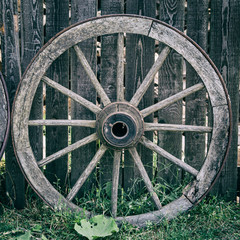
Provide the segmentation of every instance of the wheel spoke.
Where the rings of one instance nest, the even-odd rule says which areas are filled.
[[[170,48],[169,47],[165,47],[159,55],[159,56],[154,64],[148,73],[140,86],[132,98],[130,102],[133,106],[137,107],[141,100],[143,96],[148,89],[154,79],[154,77],[164,62],[170,52]]]
[[[85,56],[81,50],[76,44],[74,47],[74,49],[75,51],[78,57],[78,58],[86,72],[95,88],[99,95],[104,106],[105,106],[111,103],[111,102],[101,85],[98,80],[95,74],[91,68],[91,67],[88,62]]]
[[[117,101],[123,101],[124,99],[124,37],[123,33],[119,33],[118,36],[118,48],[117,52],[118,56],[117,75]]]
[[[112,216],[115,218],[117,214],[117,207],[118,193],[119,175],[120,165],[122,152],[120,151],[114,151],[114,161],[113,165],[112,182],[112,194],[111,198],[112,210]]]
[[[176,102],[204,88],[204,85],[201,83],[199,83],[182,91],[155,104],[149,107],[142,110],[141,112],[143,116],[144,117],[145,117],[159,110]]]
[[[198,172],[198,171],[189,165],[177,158],[172,155],[163,149],[146,138],[144,137],[141,138],[140,143],[144,145],[146,147],[164,157],[179,167],[188,172],[194,176],[197,176]]]
[[[53,119],[55,120],[29,120],[28,125],[31,126],[71,126],[86,127],[95,128],[96,124],[96,121],[94,120],[57,120]]]
[[[49,78],[45,76],[43,78],[42,76],[42,81],[43,81],[48,85],[59,91],[65,95],[69,97],[73,100],[77,102],[87,108],[91,111],[96,114],[97,113],[101,111],[101,108],[100,108],[91,102],[87,100],[79,95],[68,89],[57,83]]]
[[[150,123],[144,123],[144,131],[166,131],[183,132],[193,132],[204,133],[208,133],[212,131],[212,127],[200,126],[186,125],[168,124]]]
[[[81,147],[90,143],[97,140],[98,138],[96,133],[95,133],[91,135],[82,139],[71,145],[49,156],[39,161],[38,162],[38,166],[41,167],[63,156],[68,153],[73,151],[80,147]]]
[[[152,186],[151,180],[150,180],[148,175],[143,164],[137,151],[136,148],[130,148],[129,151],[131,155],[134,160],[135,164],[136,164],[142,177],[149,192],[158,209],[161,209],[162,207],[162,206],[159,199],[157,195],[154,191],[153,184]]]
[[[76,195],[82,186],[98,163],[106,151],[107,149],[107,147],[103,145],[101,145],[101,146],[89,164],[83,172],[80,177],[75,184],[69,193],[67,197],[67,200],[71,201]]]

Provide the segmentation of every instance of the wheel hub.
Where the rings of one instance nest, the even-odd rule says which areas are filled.
[[[140,113],[136,108],[131,105],[127,103],[121,103],[117,102],[109,105],[104,108],[97,116],[97,132],[100,139],[104,144],[111,148],[116,149],[128,148],[133,146],[138,143],[139,140],[143,134],[143,119]]]

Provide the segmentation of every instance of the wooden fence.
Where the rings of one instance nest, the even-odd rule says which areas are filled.
[[[234,0],[109,0],[0,0],[1,53],[1,68],[8,88],[11,104],[13,103],[14,95],[21,77],[31,60],[45,43],[58,32],[76,22],[100,15],[125,13],[143,15],[159,19],[183,31],[200,45],[209,55],[220,71],[226,83],[232,103],[233,121],[233,136],[229,155],[220,177],[214,188],[213,193],[223,195],[230,200],[235,200],[237,192],[237,149],[238,145],[239,75],[240,1]],[[116,91],[115,85],[117,58],[117,38],[113,35],[95,39],[91,39],[81,43],[81,48],[89,62],[99,78],[104,89],[111,100],[115,101]],[[136,35],[126,36],[126,59],[125,80],[127,101],[131,98],[139,81],[143,80],[153,63],[155,54],[161,51],[162,45],[156,45],[154,40]],[[67,97],[57,93],[54,89],[40,85],[37,91],[31,113],[31,118],[36,119],[43,115],[48,119],[79,119],[94,119],[90,111],[69,102]],[[33,128],[30,132],[30,139],[33,151],[37,159],[47,156],[90,134],[92,130],[86,129],[79,131],[75,127],[69,128],[64,126],[60,127]],[[79,65],[74,52],[70,51],[63,54],[51,67],[48,71],[48,76],[65,87],[69,87],[74,91],[91,101],[97,98],[96,93],[92,86],[88,84],[88,78],[84,70]],[[184,84],[190,86],[198,82],[199,78],[191,67],[183,61],[176,52],[172,52],[158,74],[159,85],[165,85],[164,89],[157,88],[158,99],[163,99],[181,90]],[[74,183],[95,152],[95,144],[90,144],[63,157],[60,161],[49,164],[46,170],[46,175],[51,182],[57,182],[61,186]],[[198,170],[203,163],[195,159],[204,159],[205,153],[205,136],[198,134],[185,134],[184,139],[185,149],[182,145],[183,141],[182,133],[163,133],[158,136],[163,148],[177,157],[181,158],[183,149],[188,157],[184,160]],[[186,99],[186,111],[183,116],[183,108],[182,103],[177,103],[168,108],[161,110],[158,114],[158,121],[164,123],[182,123],[184,115],[186,124],[206,125],[207,106],[203,96],[206,92],[199,92]],[[6,190],[18,209],[24,207],[24,201],[26,183],[16,161],[10,137],[5,153],[6,179]],[[138,175],[135,167],[126,154],[124,164],[124,168],[120,176],[122,186],[127,189]],[[108,151],[100,165],[97,178],[103,184],[111,180],[112,151]],[[152,171],[152,167],[153,156],[151,152],[139,148],[139,152],[150,175]],[[180,175],[170,165],[167,171],[163,171],[165,178],[172,182]],[[154,102],[153,89],[144,96],[141,107],[148,106]],[[88,189],[96,179],[93,175],[84,188]],[[83,164],[78,165],[79,155]],[[69,159],[71,159],[71,172],[69,168]],[[165,158],[157,161],[165,162]],[[101,50],[98,44],[101,40]]]

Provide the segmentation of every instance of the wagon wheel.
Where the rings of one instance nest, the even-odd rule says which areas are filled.
[[[3,153],[5,149],[8,137],[9,130],[10,126],[10,112],[9,99],[7,90],[6,85],[1,72],[0,73],[0,104],[1,102],[0,109],[0,160],[1,160]]]
[[[83,211],[80,207],[74,204],[73,200],[79,190],[108,148],[114,149],[112,196],[112,214],[118,221],[125,220],[143,227],[147,220],[158,222],[163,217],[172,218],[181,212],[186,211],[199,201],[209,190],[219,173],[228,151],[230,135],[230,123],[231,119],[230,104],[224,83],[217,69],[207,55],[192,40],[176,29],[160,21],[151,18],[129,15],[113,15],[88,20],[74,25],[61,32],[47,43],[32,61],[22,79],[15,100],[13,110],[13,140],[19,163],[29,183],[41,198],[54,209],[72,209],[76,211]],[[182,55],[192,66],[203,81],[146,108],[139,111],[138,106],[145,93],[153,81],[155,75],[172,49]],[[130,101],[125,101],[124,95],[123,64],[124,54],[123,33],[140,34],[154,39],[166,45]],[[181,197],[164,206],[163,207],[155,191],[136,148],[136,144],[142,144],[147,148],[166,158],[178,167],[191,174],[195,178],[185,189]],[[122,217],[116,216],[117,208],[117,195],[120,159],[122,149],[129,151],[158,210],[140,215]],[[87,61],[83,53],[77,44],[89,38],[118,33],[118,53],[117,102],[111,102]],[[200,171],[196,170],[188,164],[172,155],[144,136],[145,131],[162,131],[162,130],[182,132],[188,131],[192,132],[211,133],[211,139],[205,161]],[[35,91],[41,81],[66,95],[74,101],[92,111],[96,116],[96,120],[28,120]],[[209,127],[151,123],[143,121],[145,117],[190,95],[205,88],[213,111],[213,125]],[[59,157],[98,139],[101,141],[101,145],[73,187],[66,196],[61,195],[47,180],[41,168],[52,161],[56,161]],[[50,79],[45,75],[47,70],[54,60],[69,48],[73,48],[97,92],[101,100],[102,105],[91,102]],[[29,126],[43,126],[45,125],[90,127],[96,129],[95,133],[39,161],[36,160],[31,149],[28,136]],[[91,212],[85,212],[86,216]]]

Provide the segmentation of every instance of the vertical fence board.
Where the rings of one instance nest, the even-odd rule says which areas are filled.
[[[3,72],[7,86],[10,99],[10,105],[12,106],[13,101],[14,97],[20,78],[21,74],[20,65],[19,46],[18,29],[18,17],[14,8],[14,0],[2,0],[3,12],[3,18],[4,34],[3,38],[4,44],[3,54],[4,58],[4,67]],[[20,170],[15,157],[13,147],[11,141],[11,136],[9,136],[9,140],[7,145],[5,154],[6,160],[6,191],[8,192],[10,199],[8,199],[14,203],[15,207],[19,209],[24,207],[25,203],[25,185],[24,178]]]
[[[23,73],[32,59],[40,49],[43,43],[43,2],[41,1],[22,0],[21,3],[21,68]],[[42,127],[29,127],[29,137],[31,146],[36,159],[40,160],[42,157],[42,153],[43,149],[42,144]],[[32,119],[42,119],[42,106],[43,102],[42,97],[42,84],[40,84],[36,92],[32,106],[30,117]]]
[[[122,13],[126,3],[126,12],[135,14],[156,17],[156,0],[151,1],[143,0],[87,0],[56,1],[44,0],[37,1],[21,0],[21,58],[19,49],[17,0],[0,0],[0,16],[2,59],[2,69],[9,91],[11,106],[21,74],[42,45],[43,39],[43,1],[47,7],[46,40],[70,24],[96,16],[97,10],[97,3],[101,5],[101,14]],[[165,0],[159,2],[160,6],[159,19],[183,31],[185,10],[183,5],[187,1],[187,34],[197,42],[203,49],[207,50],[208,26],[208,3],[210,2],[211,14],[210,37],[210,56],[214,61],[226,81],[232,104],[233,118],[233,137],[229,156],[219,180],[211,193],[222,195],[229,200],[236,200],[237,178],[237,133],[239,101],[239,42],[240,2],[236,0],[195,1],[191,0]],[[127,34],[126,43],[126,73],[125,77],[126,99],[129,101],[154,62],[155,41],[144,37]],[[104,89],[112,101],[116,101],[117,36],[103,36],[101,40],[101,66],[97,74],[97,38],[91,39],[79,44],[94,72],[99,76]],[[52,66],[47,74],[51,78],[89,100],[96,103],[97,95],[95,90],[75,54],[74,50],[62,55]],[[182,71],[183,59],[176,52],[172,51],[159,71],[158,92],[158,100],[162,100],[182,90],[183,83]],[[25,182],[14,155],[13,147],[10,140],[6,149],[6,188],[10,198],[17,208],[23,208],[25,203],[24,195],[25,191]],[[201,91],[186,99],[186,124],[199,125],[205,125],[206,107],[205,92]],[[186,133],[185,138],[185,161],[195,168],[200,169],[204,156],[204,135]],[[47,86],[46,103],[47,107],[46,114],[47,119],[68,119],[68,98]],[[71,153],[71,186],[75,183],[96,152],[96,143],[92,143]],[[68,127],[47,127],[47,156],[65,147],[68,143]],[[182,133],[160,133],[158,137],[159,145],[166,150],[181,159],[182,149]],[[182,123],[182,101],[159,111],[157,115],[159,123]],[[52,183],[59,179],[61,187],[65,181],[67,170],[67,156],[47,166],[47,170],[55,175],[46,174]],[[176,183],[182,173],[163,158],[158,157],[158,177],[164,177],[169,183]],[[123,184],[125,190],[131,187],[134,179],[139,178],[139,173],[130,156],[125,152],[124,161]],[[101,160],[100,169],[100,182],[103,184],[112,180],[112,172],[113,152],[109,151]],[[37,160],[42,159],[42,127],[30,127],[30,141]],[[95,119],[95,115],[91,112],[78,104],[71,102],[71,119]],[[37,91],[30,117],[32,119],[42,118],[42,85]],[[152,152],[138,145],[138,151],[149,175],[152,179],[152,165],[153,157]],[[72,144],[90,134],[94,131],[87,128],[71,127],[71,138]],[[154,102],[154,89],[152,85],[139,105],[140,109],[150,105]],[[186,87],[197,83],[199,79],[193,69],[187,64]],[[93,177],[94,172],[79,193],[87,192],[95,181]],[[69,1],[71,5],[71,17],[69,21]],[[144,121],[153,121],[153,115]],[[154,136],[148,133],[147,137],[152,140]],[[159,52],[164,47],[160,43]],[[71,60],[71,68],[68,67]]]
[[[7,100],[5,95],[4,88],[4,87],[1,81],[0,84],[0,103],[1,101],[0,110],[0,150],[2,150],[5,136],[7,125],[7,120],[8,122],[7,115],[7,104],[6,100]],[[2,35],[3,27],[3,22],[2,15],[1,13],[0,16],[0,34],[1,44],[3,43],[2,39],[3,33]],[[0,1],[0,12],[2,13],[2,1]],[[0,71],[2,71],[2,61],[1,59],[0,66]],[[0,157],[2,157],[2,154],[0,154]],[[0,51],[1,49],[1,47],[0,46]],[[1,55],[2,51],[0,53]],[[1,162],[1,158],[0,160]]]
[[[80,95],[85,98],[96,104],[96,92],[87,75],[85,71],[78,60],[76,55],[74,51],[71,51],[71,86],[72,90]],[[71,174],[71,184],[73,185],[80,176],[82,172],[86,167],[93,157],[95,153],[96,149],[96,143],[94,142],[74,151],[71,156],[72,163]],[[82,0],[75,0],[71,2],[71,22],[72,24],[76,22],[90,18],[96,16],[97,10],[97,4],[95,0],[90,0],[86,1]],[[96,43],[96,39],[94,38],[85,41],[79,44],[80,47],[87,59],[94,72],[97,73]],[[71,113],[72,119],[95,119],[95,115],[87,109],[71,101]],[[88,128],[82,128],[72,127],[72,143],[89,135],[92,133],[92,130]],[[88,179],[84,184],[79,193],[81,195],[85,188],[86,192],[91,189],[91,185],[95,183],[94,176],[93,172]]]
[[[191,0],[187,2],[187,35],[195,41],[207,52],[208,22],[209,17],[208,10],[208,0],[198,1]],[[186,115],[185,123],[188,125],[194,125],[205,126],[206,122],[206,112],[207,108],[206,104],[206,94],[205,89],[201,91],[197,92],[186,98]],[[204,161],[205,151],[205,135],[197,133],[185,133],[185,161],[193,167],[198,170],[200,169]],[[190,65],[186,63],[186,87],[189,87],[200,82],[201,81],[195,71]]]
[[[172,50],[165,61],[159,72],[158,100],[162,100],[182,90],[183,84],[183,78],[182,74],[183,66],[183,60],[181,56]],[[160,1],[160,13],[159,15],[161,20],[173,26],[182,31],[184,26],[184,0],[176,1],[169,0],[165,1]],[[158,136],[159,145],[164,149],[173,155],[181,159],[182,147],[182,137],[181,133],[160,132]],[[182,101],[180,101],[167,107],[158,112],[158,123],[169,123],[182,124]],[[158,176],[164,178],[169,183],[176,183],[179,179],[182,172],[178,169],[167,160],[160,156],[159,155],[158,162]],[[160,44],[159,48],[159,52],[161,52],[163,46]]]
[[[0,2],[0,29],[1,45],[1,59],[2,59],[0,63],[1,64],[0,66],[0,70],[1,72],[3,68],[4,70],[3,61],[3,54],[4,50],[3,52],[4,47],[3,49],[4,39],[4,32],[3,17],[3,5],[2,0]]]
[[[116,90],[117,82],[116,84],[117,72],[117,35],[107,35],[101,37],[101,83],[110,100],[114,103],[116,100]],[[114,153],[111,149],[102,157],[100,165],[100,179],[101,185],[111,181],[112,179],[113,159]],[[101,15],[123,13],[123,0],[101,0]]]
[[[132,97],[150,69],[154,63],[155,41],[146,37],[138,35],[127,34],[126,41],[126,100],[130,101]],[[151,17],[155,18],[156,12],[156,1],[148,1],[130,0],[126,2],[126,13],[131,14],[137,14]],[[130,188],[135,180],[140,177],[140,174],[130,155],[126,151],[124,162],[124,189],[126,190]],[[151,180],[152,177],[152,166],[153,156],[151,151],[140,145],[138,147],[138,151],[142,161]],[[153,83],[151,85],[141,101],[138,108],[142,109],[153,104],[154,100],[153,87]],[[153,119],[153,114],[144,119],[147,122],[151,122]],[[150,133],[146,133],[146,137],[152,140],[154,136]]]
[[[239,95],[238,91],[239,87],[239,42],[240,30],[239,26],[240,18],[240,2],[236,0],[217,0],[215,1],[211,1],[211,24],[210,28],[211,32],[210,43],[210,56],[220,71],[227,85],[228,91],[230,96],[232,108],[233,118],[232,124],[233,128],[233,133],[229,155],[222,172],[216,184],[213,189],[212,193],[224,196],[226,199],[236,201],[237,177],[237,157],[238,135],[238,119],[239,99]]]
[[[0,103],[1,101],[0,110],[0,160],[1,162],[2,152],[2,151],[4,147],[4,141],[6,136],[6,132],[8,124],[8,117],[7,110],[8,112],[7,100],[3,83],[0,80]],[[2,74],[0,74],[1,79],[2,78]]]
[[[46,0],[46,41],[47,41],[60,31],[67,27],[69,24],[69,0],[60,0],[56,1]],[[46,119],[68,119],[68,98],[59,92],[54,89],[50,87],[46,86]],[[68,146],[68,127],[64,126],[65,127],[46,127],[46,157]],[[49,77],[63,86],[68,88],[69,84],[69,56],[67,51],[58,58],[58,59],[54,61],[47,73]],[[68,162],[68,155],[66,155],[47,165],[46,172],[48,179],[53,183],[57,183],[59,187],[63,187],[66,182],[67,178]]]

